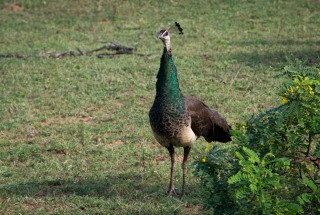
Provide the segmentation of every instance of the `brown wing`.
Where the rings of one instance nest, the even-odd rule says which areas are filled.
[[[209,142],[216,141],[223,142],[227,142],[231,141],[231,135],[228,133],[231,128],[227,123],[225,119],[217,112],[211,109],[206,105],[202,102],[195,98],[190,96],[185,96],[184,98],[186,107],[191,117],[192,122],[191,127],[194,132],[197,136],[202,136]]]

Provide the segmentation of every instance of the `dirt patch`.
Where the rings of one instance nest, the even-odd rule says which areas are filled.
[[[122,107],[124,104],[120,102],[115,102],[113,105],[116,107]]]
[[[204,210],[202,205],[191,205],[187,204],[185,208],[182,209],[183,213],[181,214],[192,214],[194,215],[203,214]]]
[[[89,117],[91,116],[82,117],[71,116],[67,117],[58,119],[49,119],[44,122],[41,123],[42,126],[48,126],[52,124],[61,124],[63,125],[69,123],[79,122],[83,122],[88,124],[92,122],[93,122],[94,117]]]
[[[121,139],[119,139],[111,143],[105,144],[105,148],[109,149],[113,149],[113,148],[122,146],[124,143]]]
[[[39,208],[39,204],[35,202],[31,201],[26,201],[24,202],[23,202],[21,206],[23,206],[21,207],[25,209],[23,210],[33,211],[37,210]]]
[[[170,155],[166,156],[159,156],[155,157],[155,161],[159,162],[164,161],[171,156],[168,156]]]
[[[18,12],[23,10],[23,6],[22,8],[20,5],[13,3],[7,3],[9,4],[5,4],[2,8],[2,10],[11,11]]]

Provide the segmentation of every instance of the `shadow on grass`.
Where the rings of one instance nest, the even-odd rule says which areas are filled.
[[[160,211],[165,213],[183,210],[184,205],[179,203],[177,207],[178,195],[170,198],[165,195],[166,182],[152,181],[142,179],[140,175],[125,173],[107,177],[105,180],[101,179],[94,179],[68,180],[59,179],[40,181],[29,181],[25,183],[15,184],[6,184],[0,186],[0,195],[5,198],[12,198],[13,196],[17,196],[40,199],[48,197],[58,199],[56,198],[70,199],[71,202],[74,197],[93,197],[93,201],[97,197],[105,201],[105,205],[97,206],[94,202],[87,198],[84,198],[80,203],[77,199],[75,205],[78,205],[72,209],[83,211],[81,210],[94,211],[96,207],[100,207],[100,209],[113,210],[119,206],[119,204],[124,204],[125,208],[118,208],[117,210],[125,211],[129,210],[134,213],[136,212],[140,214],[140,209],[143,209],[143,214],[159,214]],[[202,201],[202,197],[200,197],[198,187],[193,185],[187,186],[188,192],[192,193],[193,197],[187,195],[189,206],[185,210],[193,210],[202,211],[202,207],[200,207]],[[114,214],[120,214],[118,212]]]
[[[121,174],[113,176],[108,176],[105,180],[99,179],[92,179],[68,180],[58,179],[42,181],[30,181],[25,183],[17,184],[8,184],[0,186],[0,194],[5,196],[16,195],[37,197],[46,196],[69,196],[73,195],[80,196],[95,196],[107,198],[111,198],[116,196],[125,198],[128,193],[132,194],[133,192],[137,191],[136,197],[139,199],[139,194],[143,199],[143,196],[151,194],[157,192],[158,186],[152,185],[146,187],[142,186],[142,182],[141,177],[130,174]]]
[[[276,42],[265,40],[260,40],[249,41],[235,41],[230,44],[242,47],[263,46],[269,46],[269,48],[264,48],[250,52],[237,52],[229,55],[228,58],[242,62],[250,66],[264,65],[267,66],[282,66],[289,64],[288,59],[291,60],[299,59],[306,63],[306,64],[310,66],[320,63],[320,48],[319,50],[320,41],[307,41],[285,40],[281,40]],[[301,46],[301,49],[297,51],[290,51],[293,49],[289,46]],[[247,50],[253,50],[251,48]]]
[[[235,41],[231,42],[231,44],[239,46],[246,46],[261,45],[274,46],[276,47],[277,45],[288,46],[293,46],[291,45],[299,46],[303,45],[308,46],[319,46],[320,44],[320,40],[298,40],[288,39],[284,40],[280,39],[276,41],[270,40],[265,40],[261,39],[259,40],[243,40]]]
[[[307,65],[311,66],[320,63],[320,51],[302,51],[291,53],[293,52],[283,52],[280,51],[276,52],[262,52],[242,53],[238,53],[230,55],[229,57],[234,60],[234,59],[238,61],[238,62],[242,62],[248,65],[249,66],[254,67],[260,65],[277,67],[281,68],[285,65],[290,64],[290,62],[288,62],[287,58],[293,61],[295,60],[293,59],[299,59]]]

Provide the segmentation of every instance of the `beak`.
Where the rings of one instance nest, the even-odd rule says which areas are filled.
[[[163,38],[163,35],[169,30],[165,30],[163,33],[161,32],[158,33],[158,37],[159,39]]]

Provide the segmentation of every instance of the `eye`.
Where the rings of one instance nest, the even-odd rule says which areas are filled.
[[[169,36],[169,32],[165,29],[163,29],[159,31],[158,36],[159,37],[165,37]]]

